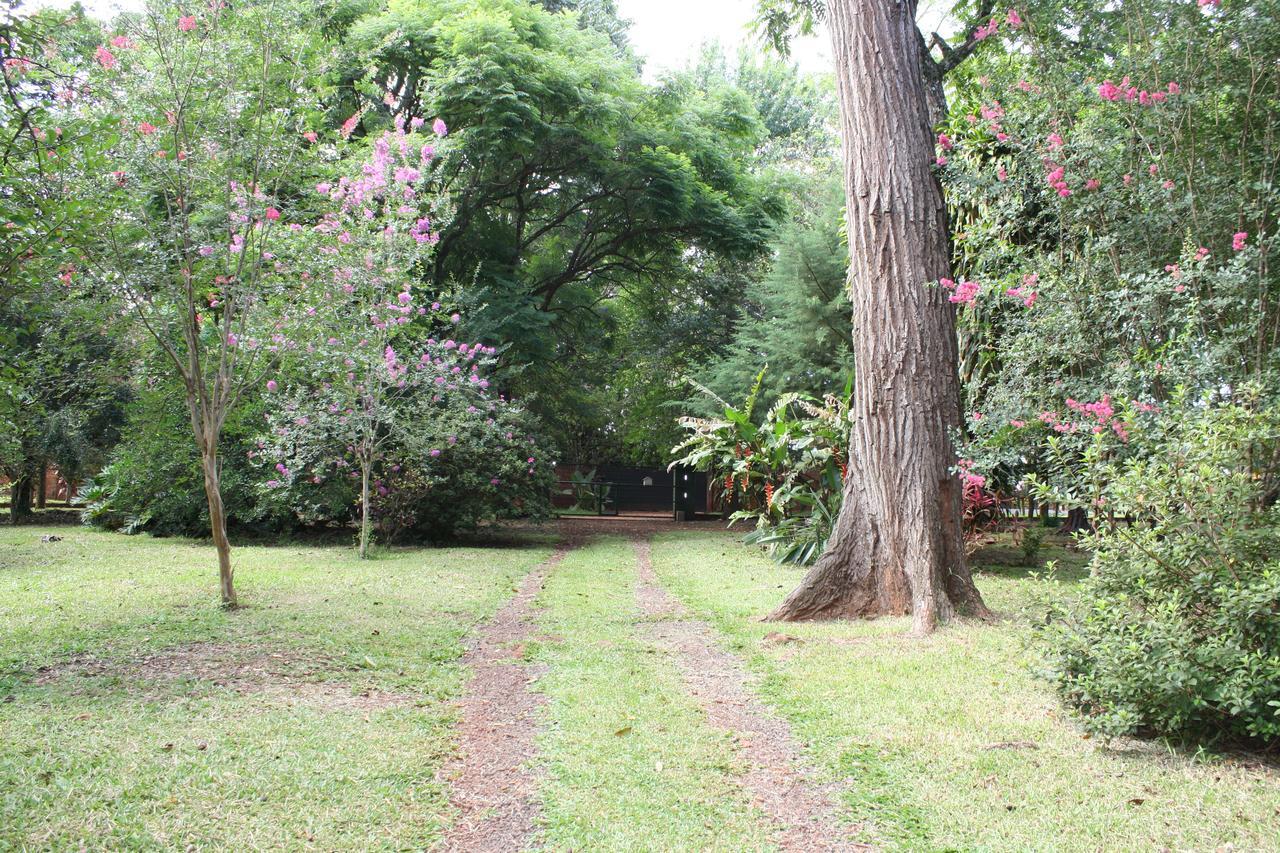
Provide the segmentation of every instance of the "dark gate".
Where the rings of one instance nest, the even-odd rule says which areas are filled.
[[[688,519],[707,510],[707,479],[705,473],[682,469],[671,471],[665,469],[609,465],[600,465],[593,468],[589,466],[561,466],[557,472],[558,479],[553,501],[554,507],[563,511],[607,515],[671,515],[682,511]]]

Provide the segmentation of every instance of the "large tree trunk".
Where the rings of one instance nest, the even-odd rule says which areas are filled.
[[[842,120],[851,257],[850,288],[853,307],[856,376],[848,474],[842,508],[825,554],[770,618],[792,620],[913,614],[914,633],[926,633],[957,612],[981,616],[988,613],[965,562],[961,526],[961,490],[950,436],[961,424],[954,309],[945,290],[930,284],[950,275],[950,237],[941,187],[932,171],[934,144],[913,0],[832,0],[829,8]]]
[[[24,469],[14,480],[11,485],[10,496],[10,519],[12,524],[18,524],[31,518],[33,514],[32,503],[34,476],[29,470]]]

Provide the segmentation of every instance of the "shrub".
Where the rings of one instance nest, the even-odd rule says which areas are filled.
[[[723,408],[720,418],[681,417],[677,422],[688,436],[671,451],[678,458],[673,463],[709,472],[714,482],[721,485],[724,506],[738,505],[730,521],[752,520],[757,528],[745,541],[764,547],[777,562],[804,565],[814,563],[825,547],[841,503],[846,464],[845,451],[839,446],[846,438],[850,385],[842,398],[829,395],[820,402],[800,394],[783,394],[757,423],[754,414],[767,367],[759,373],[743,404],[737,408],[697,383],[691,383]]]
[[[1156,734],[1187,740],[1239,740],[1280,743],[1280,521],[1276,462],[1280,447],[1280,412],[1248,400],[1224,404],[1174,407],[1173,412],[1133,437],[1143,452],[1125,460],[1101,465],[1102,505],[1111,520],[1083,539],[1094,551],[1091,573],[1075,606],[1056,607],[1040,634],[1046,645],[1048,671],[1064,701],[1079,712],[1087,729],[1103,735]]]
[[[163,535],[207,536],[209,531],[208,509],[198,451],[192,438],[190,420],[181,391],[168,377],[142,382],[142,390],[129,407],[124,438],[111,455],[110,464],[80,490],[80,501],[86,505],[81,520],[95,526],[132,533],[145,531]],[[285,529],[293,526],[291,516],[276,511],[269,502],[261,501],[256,485],[260,476],[248,456],[251,437],[262,417],[260,405],[251,400],[230,414],[221,438],[223,495],[229,526],[243,530],[256,528]]]
[[[1044,527],[1035,522],[1031,521],[1022,526],[1018,531],[1018,542],[1025,565],[1033,566],[1039,564],[1039,553],[1045,537],[1046,531]]]
[[[370,471],[370,520],[384,545],[406,537],[440,542],[474,530],[481,524],[500,519],[549,517],[553,469],[535,438],[540,424],[526,409],[503,398],[455,394],[413,394],[396,401],[394,418]],[[362,487],[359,461],[352,445],[343,453],[344,434],[330,431],[337,421],[317,418],[303,431],[264,434],[250,453],[258,465],[257,491],[276,511],[308,524],[347,525],[358,518]],[[282,409],[287,419],[293,409]]]

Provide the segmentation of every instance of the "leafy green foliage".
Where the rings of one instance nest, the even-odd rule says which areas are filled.
[[[651,88],[608,38],[573,14],[554,14],[522,0],[449,0],[442,2],[399,2],[353,23],[345,40],[350,105],[368,131],[391,120],[391,114],[447,116],[455,145],[442,167],[447,189],[457,201],[456,214],[443,232],[430,276],[434,284],[462,282],[467,334],[484,342],[507,343],[507,386],[523,396],[536,395],[536,403],[568,451],[611,445],[609,455],[617,454],[620,414],[673,374],[671,363],[649,349],[641,354],[648,367],[623,381],[647,386],[619,400],[617,374],[656,332],[649,319],[674,317],[716,289],[689,269],[715,269],[722,261],[758,258],[782,206],[777,191],[752,172],[752,157],[768,133],[747,93],[720,79],[705,84],[678,74]],[[709,305],[724,306],[723,292]]]
[[[671,451],[678,458],[672,463],[707,471],[719,484],[724,506],[738,506],[730,520],[752,520],[758,529],[746,541],[766,547],[779,562],[810,564],[821,554],[839,508],[846,462],[841,446],[846,441],[849,387],[842,398],[831,395],[821,402],[796,394],[785,394],[768,409],[758,423],[754,420],[767,368],[761,371],[741,407],[731,406],[708,389],[696,386],[723,407],[720,417],[681,417],[678,422],[689,435]]]
[[[772,264],[749,280],[738,308],[732,338],[697,375],[701,382],[723,396],[748,386],[763,363],[771,366],[763,379],[762,394],[767,405],[791,391],[817,398],[841,391],[852,374],[851,313],[847,293],[848,248],[842,233],[843,193],[835,179],[798,181],[796,207],[792,219],[777,230]]]
[[[79,493],[83,520],[95,526],[132,533],[150,532],[162,535],[208,536],[209,518],[198,449],[191,434],[190,416],[182,389],[170,378],[154,370],[146,373],[137,397],[129,404],[123,433],[129,438],[115,447],[107,465]],[[254,442],[264,415],[261,402],[255,399],[243,402],[227,420],[221,439],[224,500],[230,529],[287,532],[295,526],[291,516],[264,500],[258,487],[261,477],[253,458]]]
[[[1188,739],[1280,742],[1280,505],[1273,461],[1280,450],[1280,413],[1251,399],[1221,404],[1186,405],[1135,437],[1144,455],[1100,466],[1106,482],[1099,501],[1113,519],[1085,540],[1095,556],[1078,605],[1057,608],[1039,634],[1047,645],[1048,672],[1066,702],[1078,711],[1087,729],[1110,736],[1153,733]]]
[[[103,315],[82,274],[96,232],[107,211],[95,203],[92,185],[106,165],[105,153],[114,137],[112,125],[75,108],[90,94],[83,76],[99,32],[96,24],[79,16],[48,10],[22,16],[7,8],[0,9],[0,268],[0,473],[16,484],[11,511],[15,519],[29,511],[34,486],[46,465],[55,464],[72,481],[100,463],[102,453],[114,440],[125,390],[114,357],[120,350],[116,324]]]

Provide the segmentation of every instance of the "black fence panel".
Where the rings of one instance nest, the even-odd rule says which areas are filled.
[[[684,512],[690,517],[707,511],[707,481],[705,473],[682,469],[670,471],[660,468],[643,468],[609,465],[599,465],[594,468],[594,475],[590,481],[561,479],[557,483],[556,506],[563,508],[574,506],[579,510],[608,515],[668,513]],[[579,477],[588,472],[580,471]]]

